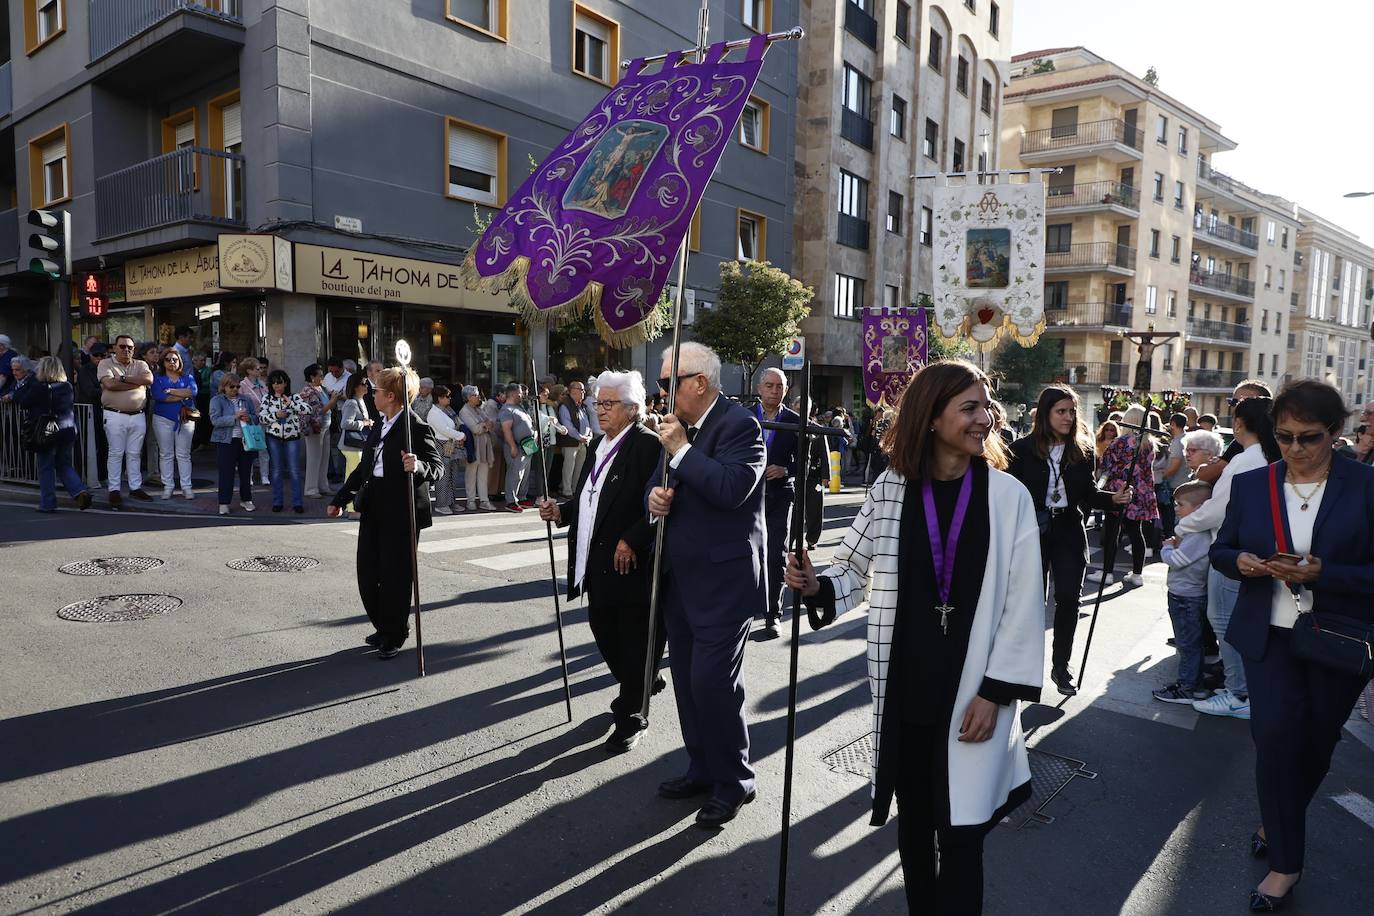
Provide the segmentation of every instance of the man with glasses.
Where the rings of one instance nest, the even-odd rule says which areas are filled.
[[[1235,459],[1243,450],[1234,439],[1221,456],[1198,470],[1197,479],[1214,485],[1229,462]],[[1266,383],[1258,379],[1248,379],[1237,385],[1232,394],[1226,401],[1233,411],[1237,405],[1248,398],[1257,397],[1273,398],[1273,392]]]
[[[581,381],[574,380],[569,383],[567,392],[558,409],[558,419],[565,432],[559,434],[557,441],[562,457],[561,493],[569,496],[580,476],[588,445],[592,437],[592,432],[588,409],[585,403],[586,387]]]
[[[745,408],[721,395],[719,357],[706,346],[692,342],[680,345],[674,412],[661,418],[658,433],[668,458],[669,488],[662,488],[657,473],[648,492],[649,515],[664,526],[663,620],[671,648],[670,657],[680,724],[689,760],[685,773],[660,785],[658,794],[671,800],[708,796],[696,819],[698,826],[717,829],[732,819],[755,795],[754,772],[749,763],[749,738],[744,716],[743,652],[754,616],[766,611],[764,491],[765,447],[757,419]],[[671,382],[672,348],[664,353],[659,386],[666,390]]]
[[[141,461],[146,429],[144,412],[149,387],[153,384],[152,370],[144,361],[134,358],[135,341],[127,335],[119,335],[114,342],[112,355],[101,362],[96,373],[101,387],[101,405],[108,450],[108,498],[111,509],[118,509],[122,503],[121,487],[124,472],[127,467],[130,498],[146,501],[152,499],[143,489]]]

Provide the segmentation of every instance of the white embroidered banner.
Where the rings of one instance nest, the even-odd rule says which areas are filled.
[[[991,348],[1005,330],[1024,346],[1033,346],[1044,326],[1045,191],[1043,182],[936,186],[934,193],[935,229],[933,293],[935,325],[942,337],[966,336],[982,348]]]

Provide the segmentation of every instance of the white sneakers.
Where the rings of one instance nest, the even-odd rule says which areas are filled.
[[[1143,577],[1139,574],[1132,573],[1124,575],[1121,580],[1124,585],[1135,587],[1141,587],[1143,584]]]
[[[1192,705],[1195,711],[1210,715],[1236,718],[1246,720],[1250,719],[1250,708],[1248,699],[1240,699],[1228,689],[1223,689],[1207,699],[1194,701]]]
[[[223,516],[230,514],[230,506],[221,503],[218,507],[218,514]]]
[[[196,494],[193,488],[189,487],[183,487],[183,496],[188,500],[192,500],[196,498]]]
[[[169,487],[163,489],[163,491],[160,498],[163,500],[170,500],[173,495],[173,488]]]
[[[442,515],[452,515],[454,511],[451,507],[444,506],[440,506],[435,509],[435,513]]]
[[[246,501],[241,503],[241,508],[247,512],[251,512],[255,511],[255,504],[251,501]]]

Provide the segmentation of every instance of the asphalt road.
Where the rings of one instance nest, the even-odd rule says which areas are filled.
[[[353,587],[354,524],[342,522],[65,512],[45,517],[25,507],[0,506],[0,568],[3,572],[0,755],[0,911],[51,912],[587,913],[602,912],[765,914],[775,911],[789,639],[751,644],[745,657],[753,754],[759,773],[760,798],[720,834],[694,828],[692,803],[659,801],[653,789],[685,766],[669,689],[655,701],[652,728],[634,753],[612,758],[599,747],[609,727],[610,676],[595,650],[582,606],[563,608],[575,722],[565,724],[543,528],[531,516],[454,517],[426,534],[420,559],[428,677],[416,679],[413,653],[382,663],[360,643],[369,630]],[[1022,817],[993,831],[987,844],[987,913],[1157,914],[1239,912],[1264,867],[1247,857],[1246,840],[1254,827],[1253,752],[1246,725],[1153,702],[1147,692],[1174,674],[1161,567],[1150,567],[1141,590],[1108,587],[1083,693],[1059,710],[1036,706],[1025,715],[1041,762],[1075,757],[1097,778],[1073,778],[1044,809],[1052,824]],[[789,913],[904,913],[894,822],[868,827],[868,782],[826,756],[864,736],[870,721],[862,620],[852,614],[825,631],[802,635]],[[1294,913],[1368,913],[1367,884],[1374,834],[1374,728],[1355,720],[1309,817],[1309,868]],[[151,620],[116,623],[75,623],[57,617],[60,607],[99,596],[140,592],[175,595],[182,607]],[[66,562],[109,556],[152,556],[165,564],[139,575],[79,577],[56,572]],[[232,559],[278,554],[314,557],[320,565],[300,573],[232,572]],[[857,496],[831,501],[822,559],[857,508]]]

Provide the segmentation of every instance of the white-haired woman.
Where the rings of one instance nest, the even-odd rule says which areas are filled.
[[[1222,437],[1212,430],[1196,429],[1185,434],[1183,438],[1184,456],[1185,462],[1190,472],[1190,479],[1197,479],[1197,470],[1223,454],[1225,446]]]
[[[571,497],[561,503],[545,498],[539,500],[541,518],[573,529],[569,540],[568,597],[587,596],[589,620],[598,648],[620,687],[610,706],[616,725],[605,746],[615,752],[632,750],[648,722],[641,714],[646,662],[652,528],[644,511],[644,495],[659,466],[662,450],[657,436],[642,425],[646,391],[640,373],[605,371],[597,378],[595,408],[602,433],[591,441],[584,466]],[[659,628],[654,667],[662,656],[667,630]]]
[[[1138,586],[1143,584],[1142,574],[1146,551],[1143,526],[1151,524],[1160,517],[1153,482],[1154,441],[1139,429],[1145,426],[1146,410],[1141,404],[1131,404],[1123,414],[1121,434],[1105,451],[1101,464],[1101,472],[1106,477],[1105,490],[1117,492],[1129,486],[1134,494],[1121,512],[1122,529],[1131,543],[1132,572],[1123,578],[1125,585]]]
[[[495,458],[495,447],[491,433],[495,427],[494,420],[487,416],[483,408],[483,400],[477,386],[467,385],[462,390],[463,404],[458,415],[460,425],[468,436],[471,445],[465,467],[465,490],[468,512],[474,511],[479,507],[484,510],[494,511],[489,494],[489,477]]]

